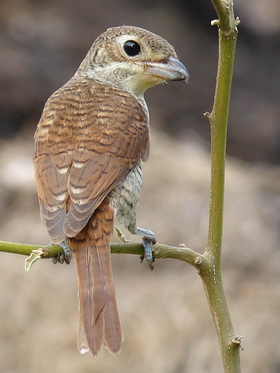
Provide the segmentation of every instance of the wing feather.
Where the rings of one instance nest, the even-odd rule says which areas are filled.
[[[149,129],[147,115],[138,101],[129,93],[105,84],[83,79],[79,77],[74,77],[63,87],[52,95],[46,105],[36,131],[35,138],[36,145],[34,159],[35,172],[42,219],[54,243],[62,242],[66,237],[73,237],[83,229],[90,217],[106,196],[128,173],[141,159],[146,160],[149,150]]]

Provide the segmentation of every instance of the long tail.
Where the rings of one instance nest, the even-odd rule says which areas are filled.
[[[89,350],[95,357],[104,346],[113,354],[117,353],[120,349],[123,338],[117,307],[114,287],[113,282],[109,244],[114,228],[114,218],[113,211],[109,205],[109,200],[106,198],[97,209],[84,229],[75,237],[70,239],[70,245],[73,251],[77,269],[78,278],[79,306],[80,320],[78,346],[81,354]]]

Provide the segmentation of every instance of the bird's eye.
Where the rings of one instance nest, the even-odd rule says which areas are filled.
[[[130,40],[125,42],[123,47],[125,52],[127,55],[132,57],[138,55],[141,49],[139,44],[136,42],[132,40]]]

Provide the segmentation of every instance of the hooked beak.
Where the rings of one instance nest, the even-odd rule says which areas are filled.
[[[184,65],[176,58],[172,56],[170,56],[166,63],[155,63],[151,62],[147,64],[149,74],[156,76],[164,80],[169,81],[174,81],[185,80],[187,84],[189,79],[189,75],[188,71]]]

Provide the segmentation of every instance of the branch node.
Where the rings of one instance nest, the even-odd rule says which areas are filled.
[[[196,266],[198,266],[202,264],[202,257],[203,256],[199,255],[195,258],[194,264],[195,263]]]
[[[49,258],[49,250],[45,248],[41,248],[42,252],[41,258]]]
[[[234,348],[235,347],[239,347],[243,352],[244,348],[241,346],[241,342],[244,337],[244,335],[238,335],[234,336],[231,340],[230,345],[229,343],[228,349]]]
[[[215,19],[211,21],[211,26],[219,26],[220,22],[219,23],[219,19]]]
[[[159,247],[155,244],[153,247],[153,251],[154,255],[158,255],[160,252],[160,247]]]

